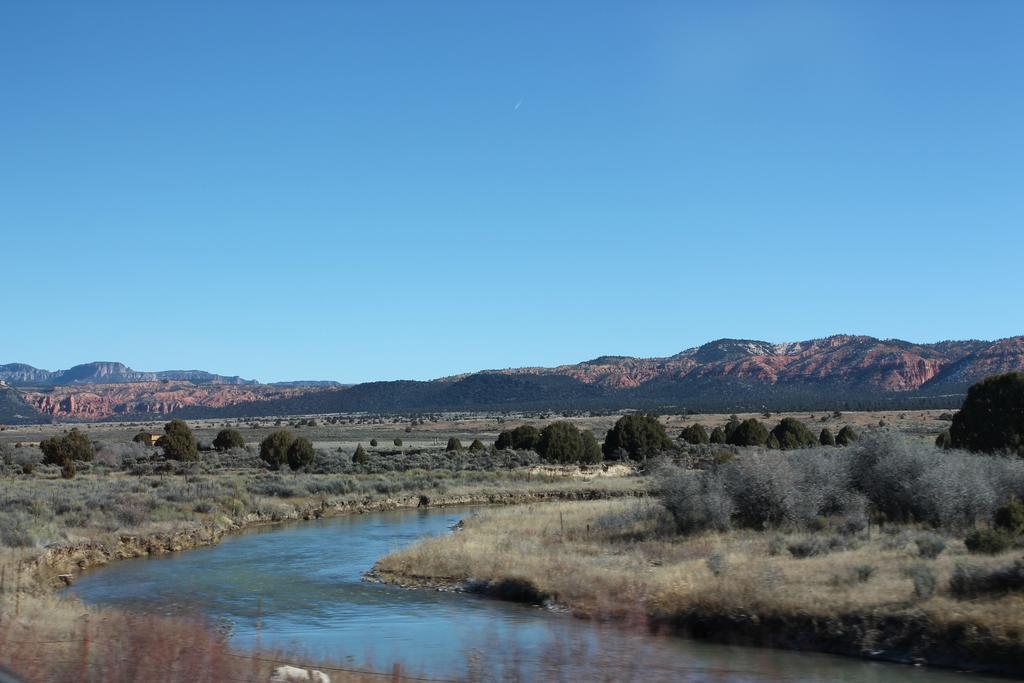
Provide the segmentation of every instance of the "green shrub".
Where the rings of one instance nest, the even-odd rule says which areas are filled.
[[[243,448],[245,444],[244,439],[240,432],[235,429],[228,428],[219,431],[213,442],[213,447],[218,451],[224,452],[236,448]]]
[[[725,442],[729,444],[729,439],[734,431],[740,426],[741,422],[736,414],[732,414],[723,428],[726,440]]]
[[[762,423],[755,418],[749,418],[738,425],[729,433],[727,429],[727,443],[739,446],[764,446],[768,440],[769,432]]]
[[[603,458],[601,448],[593,432],[589,430],[584,430],[580,432],[583,445],[583,452],[579,462],[586,464],[596,464],[601,462]]]
[[[631,414],[621,417],[608,432],[602,450],[605,455],[612,455],[620,448],[624,450],[634,459],[641,459],[668,449],[672,447],[672,442],[666,433],[664,427],[654,415]]]
[[[308,439],[304,437],[297,437],[289,446],[287,452],[287,460],[289,467],[293,470],[298,470],[312,463],[315,454],[312,442]]]
[[[704,426],[698,423],[695,423],[684,428],[680,434],[680,438],[688,443],[697,445],[710,443],[710,438]]]
[[[141,431],[133,437],[132,441],[143,445],[148,446],[152,445],[152,438],[150,433],[143,431]]]
[[[92,442],[81,432],[76,429],[73,429],[65,435],[44,440],[40,444],[40,450],[43,452],[43,463],[61,466],[70,461],[92,461],[95,455],[95,448]]]
[[[987,378],[971,386],[960,410],[954,415],[950,429],[951,446],[973,451],[988,452],[1008,451],[1024,456],[1024,372],[1013,372]]]
[[[1010,549],[1014,542],[1014,536],[1003,529],[980,529],[972,532],[965,537],[964,542],[969,552],[977,554],[997,554]]]
[[[495,443],[495,447],[500,450],[510,449],[521,450],[536,450],[540,440],[540,431],[535,427],[531,425],[523,425],[514,429],[501,432],[498,437]]]
[[[823,428],[820,433],[818,441],[820,445],[825,446],[836,446],[836,441],[831,432],[828,428]]]
[[[792,417],[786,417],[770,432],[775,437],[778,443],[778,448],[785,450],[810,447],[819,442],[802,422]]]
[[[400,438],[396,437],[393,441],[394,446],[397,447],[402,447],[403,445],[403,440]]]
[[[273,432],[265,438],[263,440],[260,445],[260,458],[269,465],[271,469],[277,470],[284,466],[288,461],[288,451],[295,439],[294,435],[287,429],[282,428]]]
[[[371,439],[369,443],[371,447],[375,448],[379,445],[377,439],[373,438],[374,439]]]
[[[164,435],[158,440],[157,445],[163,449],[165,457],[175,460],[184,461],[196,460],[198,456],[198,449],[196,441],[191,430],[184,421],[176,419],[167,423],[164,427]]]
[[[952,441],[950,431],[948,429],[943,431],[936,437],[935,442],[936,447],[944,449],[952,448]]]
[[[837,446],[848,446],[857,441],[858,436],[854,429],[848,425],[841,428],[837,435],[835,440]]]
[[[74,477],[76,473],[76,469],[75,461],[67,458],[61,466],[61,477],[65,479],[70,479]]]
[[[572,423],[565,421],[559,421],[548,424],[541,432],[540,440],[538,444],[537,451],[541,456],[548,460],[561,463],[569,463],[578,462],[583,454],[583,444],[582,437],[578,429]]]

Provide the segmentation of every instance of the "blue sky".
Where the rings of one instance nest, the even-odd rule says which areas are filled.
[[[428,3],[248,2],[7,3],[0,11],[0,252],[3,275],[1,359],[56,369],[91,360],[120,360],[142,370],[199,368],[266,380],[428,378],[477,369],[579,361],[602,354],[667,355],[721,336],[793,340],[846,332],[911,339],[996,338],[1022,333],[1024,226],[1024,2]]]

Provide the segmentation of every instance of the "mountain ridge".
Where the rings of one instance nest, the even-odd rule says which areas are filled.
[[[452,410],[569,409],[683,406],[693,409],[758,408],[770,405],[829,405],[853,401],[908,401],[961,395],[971,383],[991,374],[1024,369],[1024,335],[989,341],[973,339],[920,343],[860,335],[843,334],[809,340],[776,343],[750,339],[722,338],[663,357],[604,355],[574,364],[485,370],[424,381],[405,380],[344,385],[316,381],[268,384],[200,371],[138,372],[120,363],[96,361],[53,373],[20,363],[0,365],[0,380],[21,396],[15,404],[32,406],[42,419],[98,419],[167,414],[193,418],[327,412],[418,412]]]

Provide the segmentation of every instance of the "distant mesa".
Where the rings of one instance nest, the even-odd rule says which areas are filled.
[[[140,372],[118,362],[93,362],[53,372],[18,363],[0,366],[0,422],[158,417],[170,414],[187,418],[234,417],[341,412],[408,413],[451,410],[680,409],[698,410],[793,409],[879,407],[897,408],[951,407],[958,404],[969,385],[988,375],[1024,369],[1024,335],[993,341],[971,340],[918,344],[901,340],[852,335],[837,335],[821,339],[782,343],[743,339],[720,339],[661,359],[608,355],[571,365],[488,370],[427,381],[372,382],[354,385],[315,380],[268,384],[196,370]]]
[[[59,386],[93,384],[113,384],[175,380],[196,383],[211,383],[237,385],[254,385],[259,383],[254,380],[245,380],[237,376],[224,376],[197,370],[176,370],[156,372],[138,372],[122,363],[96,361],[75,366],[65,370],[51,371],[40,369],[21,363],[0,365],[0,379],[12,386]]]

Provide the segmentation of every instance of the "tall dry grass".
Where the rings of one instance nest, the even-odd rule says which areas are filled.
[[[954,598],[947,587],[957,565],[968,558],[962,541],[948,538],[945,550],[935,559],[924,558],[915,539],[925,531],[911,527],[893,527],[884,533],[876,527],[851,537],[839,537],[833,529],[786,534],[739,530],[678,536],[670,516],[656,501],[609,500],[578,503],[550,503],[486,511],[465,520],[463,529],[451,535],[428,540],[380,559],[375,568],[381,577],[401,583],[461,583],[519,578],[529,581],[541,592],[578,611],[599,616],[623,616],[639,605],[646,614],[667,616],[694,610],[711,613],[800,614],[829,618],[851,613],[894,613],[913,609],[935,624],[958,624],[983,629],[994,638],[1024,644],[1024,593],[967,601]],[[915,590],[915,572],[923,565],[934,574],[937,591],[922,597]],[[971,564],[996,569],[1012,561],[1016,554],[1012,551],[991,557],[970,556]],[[798,559],[790,549],[816,542],[818,554]]]

